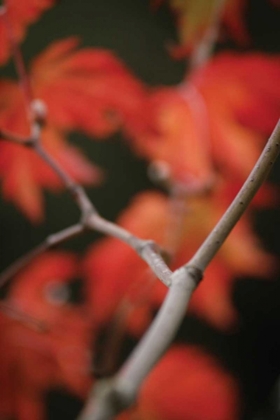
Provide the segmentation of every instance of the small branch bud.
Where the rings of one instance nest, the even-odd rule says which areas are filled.
[[[32,100],[30,105],[32,117],[34,118],[31,118],[41,126],[45,125],[47,116],[47,107],[45,103],[40,99],[35,99],[33,100]]]

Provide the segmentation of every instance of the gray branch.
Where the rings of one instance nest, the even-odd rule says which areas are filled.
[[[85,408],[77,420],[110,420],[119,412],[130,406],[135,400],[142,382],[170,345],[185,314],[191,295],[202,277],[204,270],[213,258],[251,201],[257,191],[266,178],[279,153],[280,133],[280,121],[279,121],[258,161],[241,190],[231,205],[190,262],[172,273],[169,292],[156,317],[149,329],[115,377],[100,381],[96,384]]]

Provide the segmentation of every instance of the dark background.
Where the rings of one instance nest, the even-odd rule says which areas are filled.
[[[185,62],[174,62],[167,53],[166,44],[172,40],[176,42],[176,31],[173,19],[165,4],[155,13],[151,11],[148,0],[60,0],[57,6],[45,14],[41,20],[30,28],[22,51],[27,62],[52,41],[72,35],[79,35],[86,46],[104,47],[114,51],[131,69],[140,78],[149,85],[172,85],[180,82],[186,69]],[[175,340],[198,343],[219,356],[223,363],[239,377],[243,387],[244,403],[244,419],[249,420],[265,419],[272,420],[280,419],[280,399],[274,386],[280,370],[280,280],[275,278],[272,282],[250,279],[241,279],[236,284],[233,295],[234,302],[240,312],[241,327],[238,332],[226,335],[218,332],[194,318],[186,318]],[[105,142],[94,142],[77,133],[72,133],[71,141],[85,151],[87,156],[106,170],[106,182],[101,188],[89,190],[89,194],[98,209],[104,217],[113,221],[135,193],[152,186],[146,174],[146,164],[136,158],[118,134]],[[4,268],[18,257],[39,243],[49,234],[68,226],[77,220],[79,213],[67,193],[57,194],[46,193],[46,222],[42,225],[33,227],[12,205],[0,201],[0,269]],[[251,48],[271,52],[279,51],[280,27],[279,13],[269,5],[268,1],[256,0],[250,2],[246,19],[253,40]],[[276,255],[280,255],[280,218],[279,209],[260,211],[255,217],[255,226],[263,241],[265,247]],[[53,420],[57,418],[74,419],[81,405],[80,401],[54,390],[47,397],[49,418]],[[66,249],[85,250],[97,235],[91,234],[85,237],[77,238],[66,245]],[[280,166],[278,162],[271,175],[272,182],[280,183]],[[12,65],[2,72],[13,74]],[[228,48],[241,48],[229,42]]]

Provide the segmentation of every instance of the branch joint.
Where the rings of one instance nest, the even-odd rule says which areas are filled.
[[[193,265],[186,265],[184,268],[192,278],[195,283],[196,288],[202,280],[203,278],[203,271],[199,268]]]

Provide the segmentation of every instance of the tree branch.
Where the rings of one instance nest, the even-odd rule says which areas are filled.
[[[163,259],[160,247],[150,240],[144,240],[137,237],[123,228],[101,217],[98,213],[82,186],[76,183],[68,174],[52,157],[43,147],[41,143],[41,125],[35,120],[31,126],[31,136],[27,138],[23,138],[4,130],[0,130],[0,136],[5,140],[14,142],[17,144],[32,148],[51,169],[56,173],[70,193],[77,204],[81,212],[81,221],[79,225],[75,225],[75,227],[79,226],[79,233],[86,229],[98,231],[107,235],[117,238],[131,246],[144,261],[146,261],[154,273],[166,286],[170,286],[170,278],[171,272]],[[48,239],[28,254],[17,261],[0,276],[0,287],[7,282],[10,277],[13,276],[36,256],[49,248]],[[67,233],[60,242],[64,241],[72,236],[67,237]]]
[[[98,213],[82,186],[74,181],[71,177],[47,151],[43,146],[41,140],[42,127],[46,122],[46,108],[43,102],[39,99],[33,99],[30,83],[21,54],[13,39],[13,33],[10,34],[13,51],[19,78],[22,83],[27,101],[30,124],[30,136],[25,137],[0,129],[0,137],[4,140],[10,141],[23,146],[32,148],[51,169],[55,172],[71,195],[81,211],[81,220],[74,230],[77,228],[79,233],[87,229],[91,230],[95,230],[117,238],[126,243],[133,248],[142,259],[148,263],[156,276],[166,285],[170,286],[170,276],[171,272],[164,261],[160,247],[154,244],[153,241],[140,239],[135,236],[121,227],[102,218]],[[0,287],[4,284],[22,268],[35,257],[50,248],[49,241],[53,234],[40,245],[32,251],[18,260],[7,269],[0,277]],[[58,243],[62,242],[68,239],[72,236],[72,230],[68,237],[63,230],[60,234],[64,239],[58,239],[58,234],[54,235]]]
[[[75,182],[69,175],[52,157],[43,147],[39,141],[35,141],[33,146],[34,150],[49,166],[57,175],[61,180],[67,189],[71,194],[74,200],[78,206],[81,211],[82,215],[86,218],[88,214],[97,213],[93,205],[89,199],[83,187]]]
[[[279,153],[280,133],[280,121],[279,121],[258,161],[238,195],[212,232],[208,237],[192,259],[185,265],[172,273],[169,292],[154,321],[144,336],[125,363],[118,374],[114,377],[97,383],[84,410],[77,420],[110,420],[119,412],[130,406],[135,400],[140,387],[143,381],[171,343],[184,316],[188,303],[193,292],[202,277],[203,272],[247,207],[260,186],[264,181]]]
[[[117,238],[126,243],[135,250],[138,255],[147,263],[153,272],[166,286],[170,286],[171,282],[171,271],[165,262],[163,256],[163,252],[158,245],[151,240],[144,240],[137,237],[125,229],[115,224],[104,219],[99,214],[92,214],[86,221],[87,228],[101,232],[109,236]]]
[[[22,139],[11,133],[4,133],[4,138],[33,148],[36,153],[41,157],[58,176],[69,191],[80,208],[82,217],[80,223],[51,236],[35,249],[15,262],[0,278],[0,286],[35,257],[51,247],[83,232],[87,229],[99,231],[117,238],[123,241],[133,248],[141,258],[145,260],[155,274],[169,287],[169,291],[153,323],[120,371],[111,379],[98,382],[84,411],[78,419],[82,420],[107,420],[133,403],[143,381],[171,343],[184,315],[190,298],[197,285],[202,278],[204,270],[216,253],[237,221],[243,213],[259,187],[264,180],[279,152],[280,132],[279,122],[262,155],[238,196],[220,221],[189,263],[172,273],[165,263],[160,248],[151,241],[138,238],[126,230],[102,218],[97,212],[83,188],[72,179],[48,153],[41,144],[41,131],[45,116],[37,101],[32,100],[32,94],[29,81],[21,57],[17,58],[18,51],[14,49],[14,55],[17,62],[18,71],[24,90],[30,118],[30,138]],[[207,59],[215,40],[214,31],[210,28],[198,48],[197,55],[192,58],[192,67],[197,67]],[[213,27],[216,26],[219,13],[223,0],[217,0],[217,15],[213,14]]]
[[[204,271],[207,266],[222,245],[229,234],[248,206],[254,196],[268,175],[279,153],[280,145],[280,121],[279,121],[268,141],[260,157],[241,189],[223,216],[209,235],[189,263],[202,271]]]

